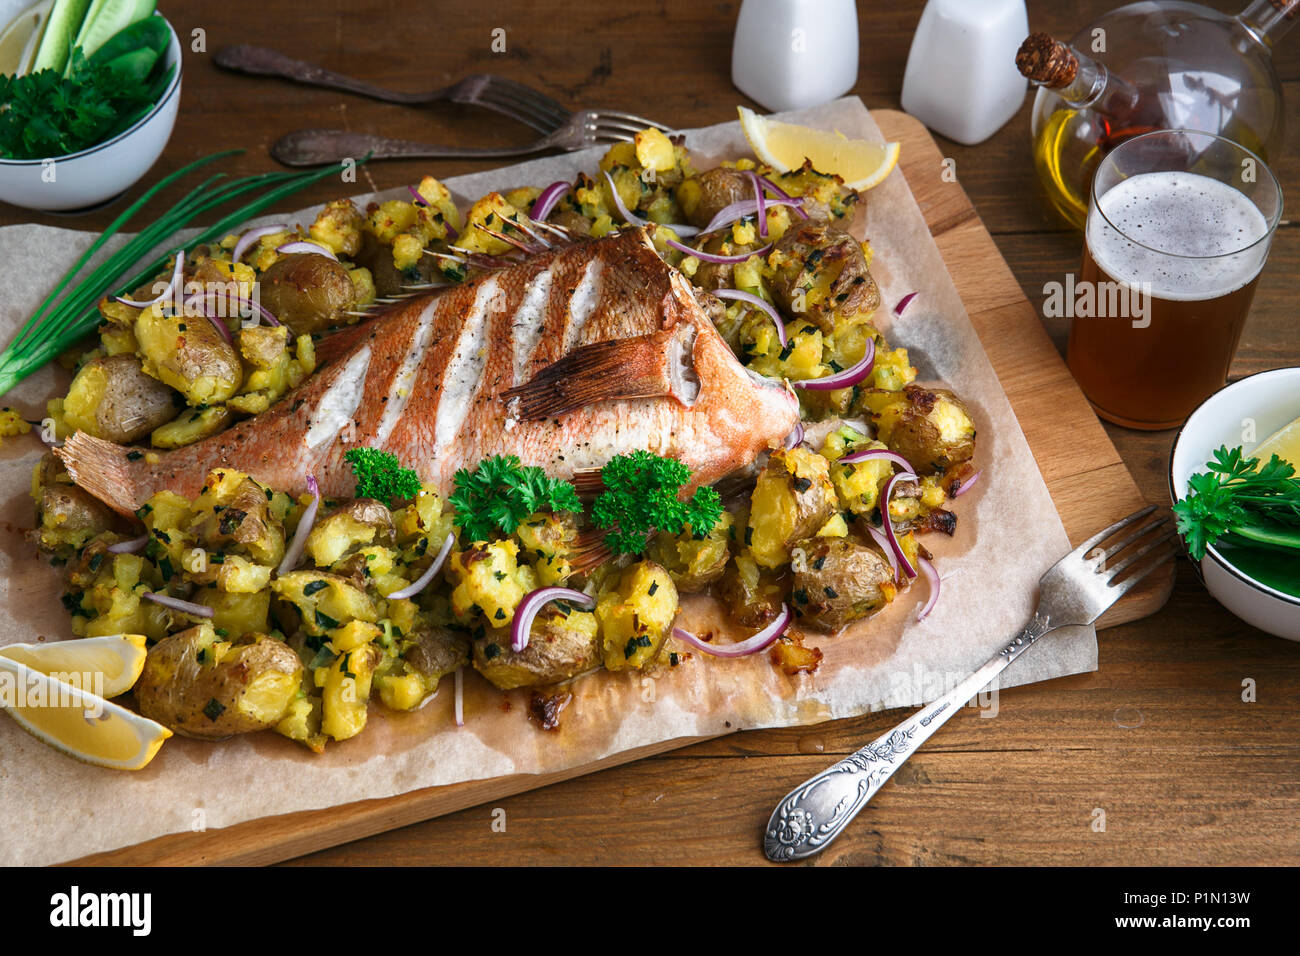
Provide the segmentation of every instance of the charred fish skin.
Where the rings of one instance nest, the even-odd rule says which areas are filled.
[[[383,315],[325,337],[318,346],[319,369],[268,411],[191,446],[129,458],[131,450],[78,432],[57,451],[75,482],[126,515],[164,487],[194,497],[212,468],[233,467],[277,488],[299,492],[313,473],[327,496],[350,496],[355,480],[343,455],[351,447],[376,447],[389,451],[446,495],[456,472],[495,454],[514,455],[561,478],[600,468],[613,456],[642,449],[681,460],[693,470],[693,484],[709,484],[749,464],[764,450],[781,442],[799,420],[798,400],[782,384],[755,379],[737,360],[699,303],[688,281],[660,258],[643,228],[555,249],[452,288],[407,302]]]

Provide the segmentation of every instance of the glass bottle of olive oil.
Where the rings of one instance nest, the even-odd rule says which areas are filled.
[[[1194,3],[1160,0],[1130,4],[1108,13],[1064,43],[1038,33],[1027,39],[1016,59],[1021,71],[1039,87],[1032,114],[1033,160],[1051,208],[1079,229],[1084,225],[1091,180],[1100,158],[1126,138],[1160,128],[1187,128],[1217,133],[1246,147],[1268,162],[1280,154],[1285,134],[1282,89],[1270,56],[1273,43],[1300,19],[1300,0],[1256,0],[1234,17]]]

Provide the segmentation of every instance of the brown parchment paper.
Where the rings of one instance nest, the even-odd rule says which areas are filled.
[[[832,637],[809,635],[826,656],[816,674],[785,677],[760,656],[730,662],[693,656],[680,666],[651,675],[597,674],[578,682],[558,732],[545,732],[525,716],[526,697],[496,691],[471,670],[466,675],[465,727],[453,726],[451,678],[427,707],[413,714],[388,714],[375,704],[365,732],[316,756],[275,733],[254,734],[215,744],[172,737],[147,769],[132,774],[83,765],[48,748],[7,719],[0,719],[0,864],[41,864],[71,859],[203,825],[213,829],[268,815],[316,809],[470,779],[560,770],[653,742],[725,733],[737,729],[805,724],[933,700],[982,663],[1029,618],[1038,577],[1070,547],[1029,448],[900,171],[867,196],[863,227],[876,252],[872,268],[885,300],[879,317],[889,342],[907,346],[923,380],[946,383],[971,405],[978,431],[976,464],[985,474],[957,503],[958,529],[954,538],[926,537],[944,580],[940,602],[922,623],[914,620],[927,590],[922,582],[869,622]],[[30,473],[42,450],[34,433],[0,445],[0,643],[61,639],[72,636],[61,604],[62,574],[40,561],[22,534],[32,523]],[[93,235],[37,225],[0,228],[0,340],[6,341]],[[1096,635],[1091,627],[1055,633],[1009,667],[1000,685],[1007,686],[1096,669]],[[492,189],[572,179],[578,169],[593,170],[602,151],[594,149],[447,181],[466,201]],[[882,138],[860,99],[848,98],[785,118],[862,138]],[[43,418],[45,400],[66,387],[67,375],[46,368],[3,399],[33,419]],[[700,157],[738,157],[749,152],[737,122],[689,132],[688,144]],[[726,632],[725,617],[710,599],[687,598],[680,617],[684,627]],[[892,305],[910,290],[920,292],[901,318],[892,316]],[[305,209],[296,220],[309,224],[315,211]]]

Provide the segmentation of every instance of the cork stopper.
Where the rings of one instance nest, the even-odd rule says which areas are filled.
[[[1077,74],[1079,63],[1069,46],[1043,33],[1036,33],[1029,36],[1022,44],[1016,56],[1016,65],[1020,72],[1030,80],[1052,89],[1057,89],[1067,86],[1073,82]]]

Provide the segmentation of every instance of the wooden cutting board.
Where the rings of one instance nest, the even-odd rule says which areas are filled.
[[[902,144],[900,167],[916,199],[993,366],[1016,413],[1071,541],[1076,543],[1145,504],[1135,482],[1072,377],[959,183],[945,175],[941,151],[920,121],[898,111],[872,111],[883,135]],[[600,761],[550,774],[510,776],[414,791],[397,796],[314,811],[264,818],[218,830],[165,836],[138,845],[83,858],[75,865],[265,864],[287,859],[690,744],[692,740],[677,739],[614,755]],[[1165,575],[1154,574],[1098,621],[1099,629],[1146,616],[1163,606],[1173,587],[1173,565]]]

